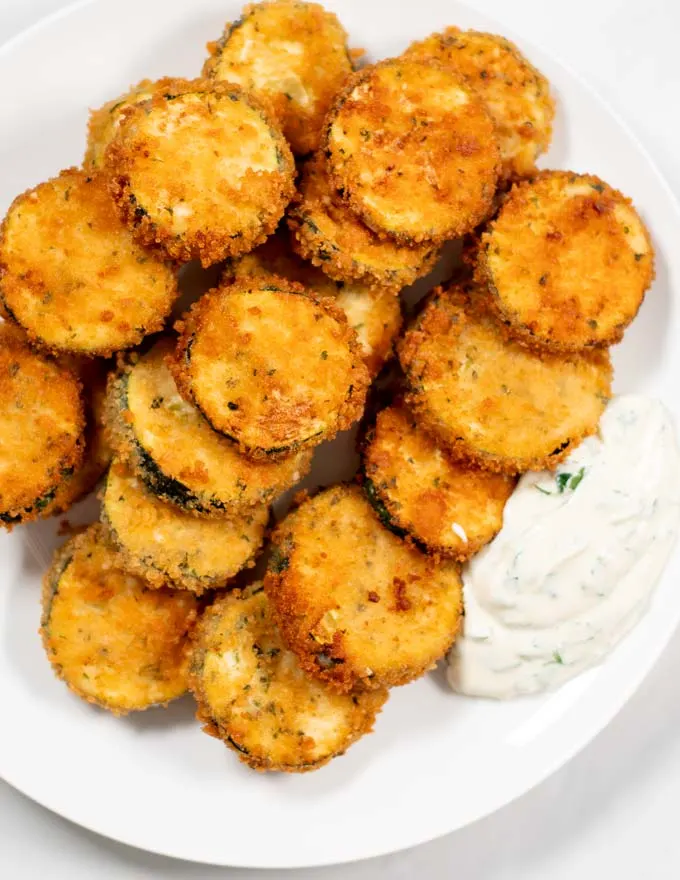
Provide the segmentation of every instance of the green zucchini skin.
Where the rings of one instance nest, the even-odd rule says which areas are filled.
[[[405,537],[409,534],[406,530],[396,524],[384,503],[374,482],[369,477],[364,477],[362,483],[364,493],[383,526],[399,537]]]
[[[403,539],[406,539],[426,555],[431,555],[432,551],[424,542],[411,532],[398,525],[392,517],[375,484],[370,478],[364,476],[362,482],[362,488],[367,499],[376,513],[382,525],[395,535]]]
[[[11,514],[4,512],[0,512],[0,522],[9,525],[17,525],[22,523],[24,519],[42,511],[50,505],[56,496],[59,485],[37,499],[18,514]],[[72,476],[74,472],[74,467],[63,468],[60,475],[62,479],[66,480]]]
[[[43,602],[43,608],[41,616],[41,627],[47,634],[49,631],[52,603],[58,594],[61,578],[70,565],[72,561],[74,553],[71,542],[67,542],[64,546],[67,552],[61,551],[61,557],[56,559],[46,576],[48,579],[45,586],[45,592]]]
[[[203,501],[184,484],[176,479],[165,475],[160,469],[152,457],[135,438],[137,469],[145,484],[150,491],[158,497],[188,511],[192,510],[207,514],[227,511],[227,506],[213,496],[208,504]]]
[[[125,432],[135,470],[149,490],[159,498],[187,511],[193,511],[208,515],[228,512],[229,507],[213,495],[207,498],[199,496],[182,482],[165,474],[150,454],[139,441],[131,424],[120,417],[119,422]],[[116,402],[119,417],[124,413],[128,410],[128,384],[131,372],[123,372],[117,377],[113,392]]]

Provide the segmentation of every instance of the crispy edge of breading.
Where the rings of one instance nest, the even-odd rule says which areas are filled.
[[[5,348],[11,347],[18,352],[42,359],[54,365],[64,379],[64,389],[80,413],[77,426],[78,436],[74,442],[72,452],[62,458],[58,466],[59,470],[73,469],[74,475],[82,465],[86,452],[87,439],[86,434],[86,410],[83,395],[83,384],[77,373],[66,364],[60,362],[39,347],[35,349],[29,342],[30,338],[21,326],[11,322],[2,322],[0,326],[0,344]],[[44,488],[31,498],[2,512],[10,521],[1,523],[4,530],[11,531],[15,525],[22,525],[50,515],[59,511],[53,506],[64,483],[63,477],[61,482],[53,483],[44,482]],[[36,503],[51,493],[55,497],[43,508],[39,507]]]
[[[138,203],[130,181],[130,171],[134,166],[136,151],[126,144],[125,129],[144,113],[144,105],[158,106],[167,100],[158,92],[146,101],[125,109],[123,119],[116,135],[105,151],[104,166],[109,176],[109,190],[123,223],[129,228],[140,243],[150,248],[161,250],[178,263],[198,259],[205,268],[230,256],[240,256],[264,242],[275,230],[294,192],[295,165],[291,151],[267,105],[239,87],[229,83],[203,79],[195,80],[174,79],[172,83],[175,96],[187,94],[217,94],[221,97],[236,96],[236,100],[242,100],[264,120],[284,167],[276,174],[277,184],[272,181],[271,198],[267,200],[268,216],[248,233],[237,236],[215,229],[181,237],[157,224]]]
[[[40,517],[44,518],[65,513],[93,490],[109,466],[112,456],[112,451],[108,443],[104,422],[104,408],[108,371],[100,359],[94,360],[86,359],[78,369],[84,390],[85,418],[86,416],[84,458],[80,467],[57,489],[53,501],[41,512]]]
[[[361,416],[370,383],[369,375],[355,331],[349,327],[345,313],[330,297],[320,297],[301,285],[272,274],[270,284],[275,284],[281,293],[298,295],[306,298],[340,325],[344,332],[341,342],[347,345],[353,357],[353,380],[343,403],[335,419],[321,436],[294,441],[282,451],[247,446],[223,431],[226,426],[219,425],[205,411],[195,396],[190,366],[186,358],[194,337],[209,320],[209,311],[214,301],[232,292],[246,292],[258,288],[265,281],[254,276],[238,277],[228,285],[211,289],[196,302],[189,309],[175,325],[178,335],[177,348],[168,356],[167,363],[181,396],[200,411],[214,430],[232,440],[243,454],[254,461],[261,460],[276,461],[331,439],[339,432],[348,429]]]

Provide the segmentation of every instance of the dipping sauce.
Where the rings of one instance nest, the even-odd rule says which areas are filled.
[[[525,473],[505,508],[503,530],[463,570],[465,615],[464,628],[449,655],[448,680],[454,690],[468,695],[508,698],[552,689],[603,659],[646,612],[652,592],[674,545],[680,521],[680,460],[671,416],[660,402],[632,394],[614,398],[600,421],[600,436],[587,438],[555,472]]]

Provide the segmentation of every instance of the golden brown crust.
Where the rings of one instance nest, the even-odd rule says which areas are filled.
[[[164,338],[142,357],[121,358],[119,372],[110,378],[106,404],[106,424],[110,442],[117,455],[129,464],[154,495],[198,516],[233,516],[245,508],[267,504],[309,472],[311,452],[305,450],[290,458],[275,462],[254,462],[239,454],[235,444],[212,429],[198,411],[180,396],[165,360],[173,349],[174,339]]]
[[[364,490],[381,520],[387,527],[412,537],[435,553],[453,557],[462,562],[477,552],[496,535],[502,526],[504,505],[514,489],[515,481],[503,475],[490,473],[450,459],[437,445],[434,439],[419,427],[410,412],[402,405],[394,405],[378,413],[374,426],[367,432],[363,445]]]
[[[394,355],[394,347],[402,326],[402,316],[400,300],[388,290],[370,289],[358,284],[346,284],[340,283],[335,301],[345,314],[350,328],[355,331],[357,338],[370,379],[376,376],[383,366]]]
[[[203,80],[189,81],[175,80],[171,92],[154,92],[151,97],[126,109],[116,135],[105,152],[105,168],[110,178],[109,189],[123,219],[139,241],[148,246],[161,248],[173,259],[184,262],[197,258],[205,266],[250,251],[274,231],[294,191],[294,163],[288,144],[263,105],[252,96],[232,84]]]
[[[214,429],[233,439],[250,458],[275,460],[331,438],[361,417],[369,379],[354,332],[348,327],[345,315],[329,297],[318,297],[301,286],[274,276],[270,282],[250,276],[206,293],[177,324],[180,335],[174,356],[167,360],[181,395],[197,406]]]
[[[325,124],[323,144],[331,180],[353,211],[380,236],[387,236],[406,244],[447,240],[467,233],[484,220],[490,211],[499,173],[499,152],[493,121],[478,95],[449,69],[435,62],[399,58],[386,60],[357,72],[337,98]]]
[[[101,526],[95,524],[69,540],[57,552],[43,580],[41,631],[44,648],[56,674],[81,698],[117,714],[139,711],[154,705],[165,704],[186,692],[189,667],[189,635],[197,616],[196,598],[184,591],[150,590],[142,580],[121,570],[116,553],[107,542]]]
[[[280,230],[257,249],[239,260],[236,265],[227,269],[225,273],[226,280],[251,275],[263,278],[277,275],[299,284],[317,296],[332,297],[345,314],[349,327],[355,331],[370,378],[374,377],[393,353],[393,345],[401,330],[402,320],[400,300],[390,289],[356,282],[334,281],[318,268],[295,254],[284,231]]]
[[[424,554],[383,527],[358,486],[335,486],[305,501],[277,527],[272,538],[273,548],[264,585],[276,620],[286,642],[306,672],[345,693],[357,687],[369,689],[404,684],[425,673],[447,651],[455,637],[462,613],[461,584],[457,565],[449,561],[440,562]]]
[[[162,502],[145,489],[142,482],[125,465],[115,459],[110,468],[102,496],[101,518],[113,545],[118,549],[122,568],[144,578],[150,587],[159,588],[166,586],[189,590],[199,596],[206,590],[226,587],[231,579],[242,569],[252,567],[264,540],[269,516],[267,506],[248,509],[231,518],[199,518],[172,505]]]
[[[389,239],[381,239],[353,213],[334,191],[328,179],[326,165],[320,154],[304,165],[296,199],[288,212],[288,224],[293,234],[293,247],[299,256],[317,266],[328,276],[340,281],[363,283],[397,291],[427,274],[434,266],[439,254],[438,248],[430,243],[410,246],[401,245]]]
[[[82,463],[71,476],[64,480],[56,490],[53,501],[42,510],[39,518],[45,518],[65,512],[92,491],[110,464],[112,452],[106,437],[104,421],[104,409],[109,363],[100,359],[78,359],[66,356],[60,359],[65,366],[69,366],[80,378],[83,385],[83,396],[85,408],[84,454]]]
[[[485,469],[512,474],[530,470],[553,469],[586,436],[594,433],[611,391],[611,363],[607,351],[595,350],[575,356],[539,354],[507,340],[483,307],[484,290],[473,284],[463,284],[436,290],[413,327],[406,334],[397,351],[410,389],[406,399],[420,426],[432,433],[454,458],[476,464]]]
[[[203,75],[212,79],[228,81],[255,93],[272,108],[294,153],[304,155],[317,149],[324,118],[334,98],[353,70],[347,47],[347,34],[335,15],[316,3],[305,3],[294,0],[278,0],[273,2],[246,5],[238,21],[228,23],[221,39],[212,46],[211,56],[204,62]]]
[[[36,519],[50,505],[60,486],[80,465],[83,458],[85,421],[81,385],[75,374],[50,358],[30,349],[21,330],[3,323],[0,327],[0,409],[3,414],[2,440],[0,444],[0,521],[6,527]]]
[[[376,716],[389,695],[383,690],[344,695],[305,675],[294,656],[285,646],[270,614],[269,603],[259,583],[244,590],[236,590],[220,598],[206,611],[194,633],[194,649],[191,666],[190,687],[198,703],[197,719],[204,723],[204,732],[219,739],[236,752],[239,759],[252,768],[261,771],[306,772],[323,766],[371,730]]]
[[[139,343],[145,335],[161,330],[178,294],[175,273],[169,265],[155,258],[134,242],[129,232],[121,226],[112,210],[104,175],[71,168],[17,197],[12,204],[0,228],[0,293],[6,310],[34,341],[55,352],[68,352],[90,356],[106,356]]]
[[[632,322],[654,277],[654,251],[649,234],[629,199],[594,175],[581,175],[566,171],[546,171],[514,187],[497,216],[482,236],[476,276],[488,287],[487,301],[512,337],[533,348],[565,352],[578,351],[595,346],[608,346],[621,340],[626,327]]]
[[[494,119],[501,152],[502,176],[506,181],[535,171],[535,161],[550,145],[555,107],[547,79],[525,58],[516,45],[501,36],[470,30],[464,31],[457,27],[448,27],[443,32],[433,34],[424,40],[412,43],[403,57],[418,59],[433,59],[454,69],[483,99]]]

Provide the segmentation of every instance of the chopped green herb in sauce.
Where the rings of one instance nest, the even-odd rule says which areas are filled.
[[[567,472],[558,473],[556,477],[557,492],[555,493],[540,486],[536,483],[534,488],[545,495],[562,494],[568,490],[574,491],[579,486],[583,479],[585,474],[585,467],[581,467],[578,472],[574,474]]]

